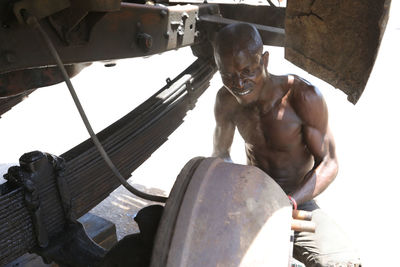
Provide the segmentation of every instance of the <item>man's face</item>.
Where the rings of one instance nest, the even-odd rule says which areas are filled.
[[[240,104],[247,105],[253,103],[258,100],[261,91],[264,84],[265,73],[261,53],[255,55],[251,54],[247,51],[240,51],[236,54],[223,54],[217,56],[217,63],[221,76],[224,85],[227,89],[237,100]]]

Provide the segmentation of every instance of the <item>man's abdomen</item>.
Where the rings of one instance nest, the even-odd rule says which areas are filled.
[[[247,160],[249,165],[257,166],[258,167],[272,177],[282,188],[287,193],[292,191],[302,182],[304,177],[313,167],[313,156],[309,153],[307,149],[301,148],[303,149],[299,149],[288,151],[273,151],[269,150],[259,151],[255,151],[250,149],[246,149]]]

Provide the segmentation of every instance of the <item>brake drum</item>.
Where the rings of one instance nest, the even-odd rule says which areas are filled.
[[[151,266],[253,266],[288,266],[290,249],[291,217],[291,207],[286,195],[273,179],[256,167],[228,163],[216,158],[195,158],[188,162],[179,175],[172,190],[161,219],[155,241]]]

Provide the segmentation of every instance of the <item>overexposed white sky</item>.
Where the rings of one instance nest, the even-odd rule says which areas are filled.
[[[336,140],[340,167],[339,175],[331,187],[318,198],[320,204],[350,234],[359,250],[363,260],[363,266],[399,266],[397,254],[400,237],[396,215],[399,207],[399,166],[400,132],[399,122],[400,108],[399,64],[400,24],[399,1],[392,1],[391,15],[375,66],[363,95],[356,106],[348,102],[345,95],[340,91],[312,76],[283,59],[283,48],[266,47],[270,52],[269,71],[274,74],[296,73],[319,87],[326,99],[330,113],[330,124]],[[72,80],[75,87],[95,131],[99,131],[127,113],[164,85],[167,77],[173,78],[194,60],[189,48],[150,57],[117,61],[117,67],[106,68],[100,63],[94,64]],[[0,118],[0,148],[0,163],[16,163],[22,154],[34,150],[39,150],[59,155],[88,138],[88,135],[64,83],[54,86],[39,89],[23,102]],[[209,88],[197,103],[197,107],[189,113],[184,124],[170,137],[169,141],[134,173],[130,181],[152,187],[158,187],[168,192],[176,176],[187,161],[196,156],[210,156],[212,149],[212,137],[214,124],[213,109],[215,94],[221,85],[219,75],[215,75]],[[238,163],[244,163],[243,143],[237,133],[232,151],[233,160]]]

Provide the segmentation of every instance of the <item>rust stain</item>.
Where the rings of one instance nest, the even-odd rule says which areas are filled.
[[[141,21],[142,25],[147,26],[158,25],[160,22],[160,16],[159,14],[151,13],[146,13],[141,16]]]

